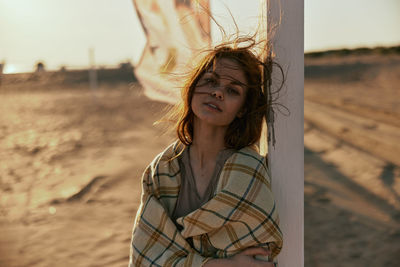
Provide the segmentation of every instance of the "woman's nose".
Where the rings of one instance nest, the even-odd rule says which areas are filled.
[[[216,88],[211,94],[211,95],[219,100],[223,100],[224,98],[222,90],[220,88]]]

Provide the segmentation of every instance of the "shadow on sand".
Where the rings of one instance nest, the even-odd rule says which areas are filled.
[[[333,165],[323,160],[317,153],[305,148],[305,267],[325,266],[398,266],[398,256],[400,252],[400,229],[399,210],[384,199],[372,193],[343,174]],[[379,179],[385,179],[387,186],[392,186],[394,178],[393,171],[395,167],[386,166]],[[382,221],[373,210],[378,210],[390,220]]]

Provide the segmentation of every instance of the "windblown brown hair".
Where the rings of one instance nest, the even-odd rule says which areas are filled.
[[[213,67],[218,59],[228,59],[236,61],[241,67],[245,75],[247,84],[247,89],[246,98],[243,107],[243,115],[234,119],[228,127],[225,137],[225,145],[227,148],[240,149],[244,147],[253,145],[259,141],[261,135],[263,119],[264,118],[268,121],[274,100],[272,99],[271,78],[271,74],[273,65],[277,65],[283,75],[282,69],[272,59],[270,51],[262,51],[266,58],[260,59],[252,50],[257,44],[252,37],[238,39],[234,42],[221,44],[213,49],[207,51],[207,53],[188,76],[186,82],[182,88],[182,100],[180,104],[174,108],[168,117],[176,122],[175,129],[178,137],[182,144],[187,146],[193,143],[193,134],[194,114],[191,105],[192,100],[195,89],[199,81],[203,75],[209,68]],[[270,46],[265,46],[267,50]],[[273,128],[273,125],[268,126]]]

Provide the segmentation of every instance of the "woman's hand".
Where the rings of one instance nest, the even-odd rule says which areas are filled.
[[[221,267],[225,266],[234,267],[244,267],[242,266],[251,267],[274,267],[274,263],[255,259],[254,257],[258,255],[266,256],[270,254],[269,250],[259,247],[249,248],[239,253],[232,257],[224,259],[212,259],[202,266],[205,267]]]

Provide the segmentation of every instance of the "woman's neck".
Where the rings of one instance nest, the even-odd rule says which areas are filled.
[[[211,162],[215,162],[219,152],[225,148],[225,140],[224,140],[227,127],[220,127],[207,124],[200,122],[196,122],[196,119],[194,125],[193,141],[191,147],[191,157],[197,161],[200,165],[202,167],[206,165]]]

